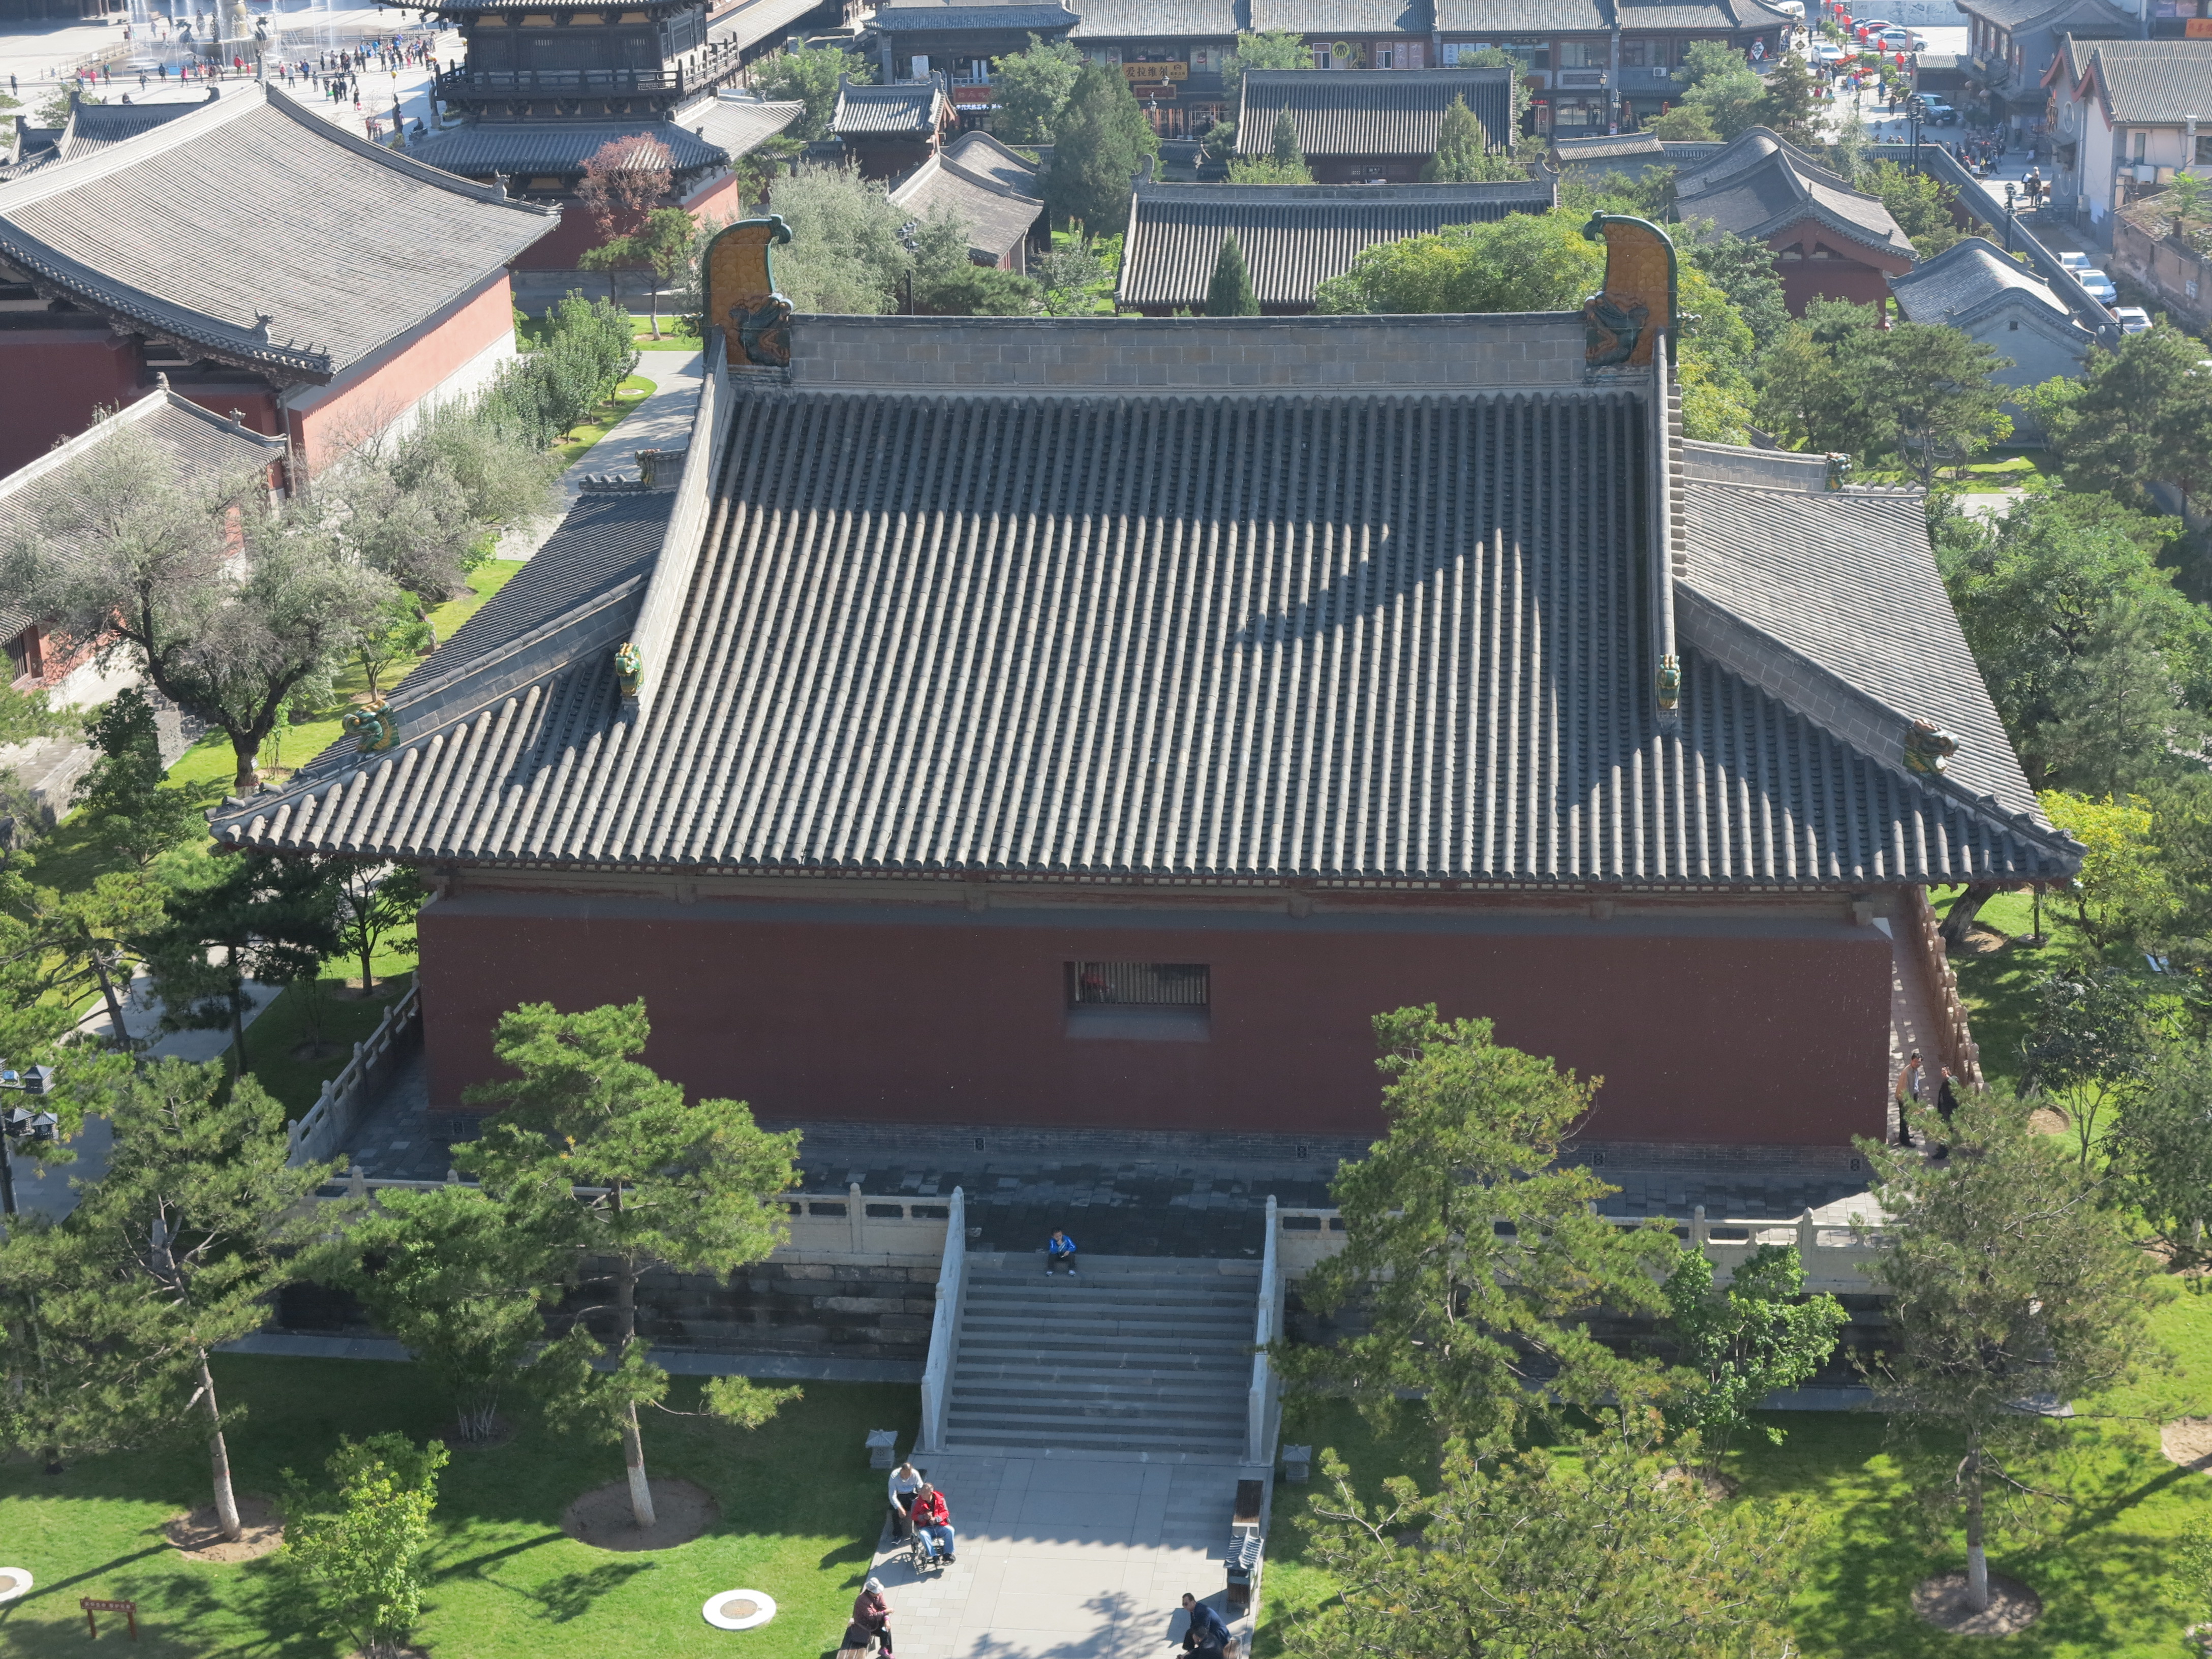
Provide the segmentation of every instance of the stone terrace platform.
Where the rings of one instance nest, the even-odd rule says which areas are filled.
[[[932,1197],[963,1188],[981,1249],[1036,1249],[1054,1225],[1064,1226],[1089,1254],[1220,1258],[1258,1257],[1267,1197],[1287,1209],[1330,1207],[1327,1188],[1339,1161],[1364,1155],[1366,1141],[1181,1133],[833,1123],[809,1127],[800,1157],[808,1191]],[[1688,1218],[1698,1205],[1712,1218],[1790,1219],[1808,1208],[1832,1226],[1869,1210],[1866,1175],[1849,1150],[1668,1146],[1592,1142],[1575,1151],[1621,1191],[1603,1206],[1607,1214]],[[427,1086],[419,1054],[398,1073],[346,1148],[371,1176],[441,1181],[452,1163],[452,1146],[478,1133],[476,1118],[428,1111]]]

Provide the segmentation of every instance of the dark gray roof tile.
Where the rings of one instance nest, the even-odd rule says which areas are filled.
[[[839,135],[926,135],[935,131],[949,100],[942,75],[933,74],[927,81],[883,85],[842,82],[830,130]]]
[[[762,387],[738,393],[712,520],[655,692],[633,714],[616,696],[609,624],[559,663],[456,719],[410,725],[392,752],[342,758],[218,821],[232,844],[338,848],[376,856],[678,869],[1535,884],[1793,885],[2063,875],[2071,854],[2058,837],[1863,751],[1724,665],[1689,652],[1680,727],[1662,731],[1652,700],[1643,408],[1629,392],[1338,398],[905,395]],[[1127,324],[1131,349],[1165,325]],[[1857,536],[1905,531],[1870,517]]]
[[[1269,153],[1278,112],[1287,108],[1296,126],[1301,149],[1309,156],[1370,155],[1433,156],[1443,115],[1455,97],[1462,100],[1483,123],[1493,150],[1510,146],[1510,70],[1497,68],[1402,71],[1255,71],[1245,76],[1238,125],[1238,153],[1249,155]]]
[[[1249,0],[1252,29],[1258,32],[1286,31],[1325,38],[1401,33],[1427,35],[1434,27],[1431,0]]]
[[[1036,192],[1036,173],[1004,145],[981,131],[968,133],[915,169],[891,191],[890,200],[922,219],[941,210],[953,212],[967,225],[972,250],[997,262],[1023,242],[1043,210],[1043,202]],[[1000,182],[1005,175],[1025,178],[1027,191]]]
[[[348,134],[270,87],[243,86],[172,121],[78,161],[56,162],[0,190],[0,258],[99,310],[299,380],[322,382],[480,286],[552,228],[558,216]]]
[[[1348,270],[1362,248],[1456,225],[1493,220],[1514,211],[1542,213],[1553,205],[1554,183],[1548,178],[1520,184],[1370,185],[1282,186],[1139,183],[1123,254],[1119,297],[1125,305],[1201,307],[1223,244],[1232,231],[1244,256],[1257,298],[1267,306],[1310,306],[1318,284]]]
[[[1069,0],[1069,9],[1080,15],[1072,37],[1078,40],[1228,40],[1250,26],[1248,0]]]
[[[409,146],[407,154],[417,161],[457,174],[578,174],[598,151],[610,143],[638,136],[652,139],[669,166],[679,173],[727,166],[732,155],[720,144],[696,135],[690,126],[668,121],[607,122],[518,121],[477,121],[431,134]]]
[[[1073,28],[1079,21],[1073,8],[1050,3],[968,3],[930,4],[907,3],[879,8],[876,15],[877,27],[888,33],[955,31],[1034,32],[1042,35]]]

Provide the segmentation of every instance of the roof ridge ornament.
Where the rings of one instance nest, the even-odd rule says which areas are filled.
[[[1588,240],[1606,244],[1606,274],[1601,289],[1583,306],[1587,370],[1650,367],[1657,333],[1674,335],[1678,321],[1678,270],[1675,246],[1662,228],[1643,218],[1594,212],[1581,233]]]
[[[780,215],[738,221],[720,232],[709,244],[703,262],[707,275],[708,326],[724,328],[728,362],[787,369],[790,361],[790,321],[793,307],[775,288],[770,250],[773,245],[791,242],[792,232]]]

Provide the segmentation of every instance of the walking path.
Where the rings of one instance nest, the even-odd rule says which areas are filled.
[[[945,1453],[917,1462],[945,1494],[958,1545],[954,1565],[920,1573],[910,1565],[906,1545],[884,1539],[872,1566],[894,1607],[893,1631],[902,1659],[1158,1659],[1181,1638],[1187,1620],[1179,1602],[1185,1591],[1210,1601],[1249,1650],[1251,1620],[1224,1606],[1225,1568],[1239,1470],[1234,1463],[1111,1461],[1095,1457]]]

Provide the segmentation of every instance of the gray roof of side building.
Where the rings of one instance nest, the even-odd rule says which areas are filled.
[[[2055,324],[2080,333],[2086,348],[2095,337],[2074,321],[2071,312],[2046,283],[1985,239],[1969,236],[1908,272],[1890,276],[1889,285],[1908,321],[1965,328],[1997,305],[2020,301],[2051,311]]]
[[[1681,220],[1711,220],[1722,229],[1751,238],[1765,237],[1809,216],[1846,239],[1909,261],[1917,258],[1911,242],[1880,198],[1856,190],[1765,129],[1755,127],[1677,179],[1676,209]]]
[[[1544,213],[1554,203],[1557,181],[1548,176],[1521,184],[1341,185],[1290,186],[1138,183],[1125,243],[1118,298],[1123,305],[1202,307],[1223,244],[1233,232],[1245,259],[1256,297],[1263,306],[1310,306],[1320,283],[1348,270],[1359,251],[1371,245],[1504,216],[1510,211]]]
[[[2102,102],[2115,124],[2181,125],[2192,118],[2212,112],[2212,40],[2164,40],[2098,42],[2091,48],[2091,60]]]
[[[894,83],[888,85],[857,84],[843,80],[829,129],[837,135],[926,134],[935,131],[948,100],[942,75],[934,72],[926,82]]]
[[[1022,243],[1045,209],[1036,190],[1036,173],[1005,146],[981,131],[973,131],[932,156],[890,191],[890,200],[923,219],[939,210],[950,210],[966,222],[972,250],[997,262]],[[1009,175],[1025,175],[1026,189],[1003,181]]]
[[[1695,0],[1689,3],[1619,3],[1616,8],[1620,27],[1626,32],[1698,29],[1762,30],[1796,21],[1759,0]]]
[[[70,161],[89,155],[193,112],[204,103],[216,101],[222,88],[210,86],[205,98],[133,103],[104,103],[77,100],[73,102],[70,116],[57,139],[58,159]]]
[[[677,109],[670,117],[671,123],[694,132],[707,143],[723,149],[732,160],[746,155],[770,139],[783,133],[805,115],[804,101],[769,101],[748,94],[722,94],[711,100]]]
[[[1251,27],[1249,0],[1069,0],[1069,9],[1079,15],[1071,37],[1077,40],[1122,40],[1230,39]]]
[[[1822,457],[1744,458],[1746,452],[1691,442],[1686,446],[1685,514],[1690,568],[1681,586],[1741,633],[1748,630],[1780,648],[1774,667],[1814,698],[1827,694],[1867,699],[1903,720],[1928,720],[1960,739],[1943,775],[1946,784],[1991,804],[1994,814],[2044,820],[1968,647],[1928,546],[1923,497],[1911,490],[1827,489]]]
[[[699,137],[687,126],[667,121],[568,122],[552,120],[476,121],[430,134],[409,145],[405,153],[415,160],[459,175],[495,173],[514,175],[580,173],[592,157],[607,143],[635,137],[650,137],[666,154],[669,166],[678,173],[726,166],[732,156],[722,145]]]
[[[1493,44],[1514,36],[1555,32],[1578,33],[1609,30],[1611,24],[1607,0],[1435,0],[1436,29],[1447,35],[1475,34]]]
[[[910,393],[858,385],[735,381],[707,532],[673,556],[690,602],[671,610],[659,680],[634,709],[618,697],[611,655],[636,613],[635,577],[558,644],[516,648],[439,708],[399,697],[401,742],[380,755],[335,750],[216,819],[227,843],[408,860],[684,871],[1559,887],[1619,884],[1704,890],[2064,878],[2080,851],[2034,814],[1940,589],[1917,494],[1686,486],[1692,557],[1680,720],[1663,724],[1654,700],[1648,401],[1622,384],[1462,384],[1432,392],[1128,392],[1103,360],[1088,390],[1014,384]],[[1161,351],[1266,351],[1271,322],[1070,322],[1016,331],[1020,344],[1152,362]],[[1581,335],[1566,316],[1428,320],[1473,380]],[[933,354],[977,334],[972,321],[889,319],[866,331],[876,349]],[[1964,739],[1950,775],[1915,775],[1901,758],[1905,719],[1934,719]],[[1373,362],[1389,323],[1346,319],[1345,362]],[[1840,607],[1833,621],[1802,618],[1799,587]],[[1785,472],[1799,459],[1731,450],[1747,466]],[[1741,527],[1730,494],[1759,497]]]
[[[1498,68],[1403,71],[1253,71],[1244,77],[1238,122],[1238,153],[1249,155],[1268,153],[1279,111],[1290,111],[1302,151],[1309,156],[1361,155],[1431,156],[1435,154],[1443,116],[1455,97],[1463,100],[1486,128],[1493,151],[1510,146],[1510,69]]]
[[[1249,0],[1252,30],[1258,32],[1289,31],[1312,36],[1380,35],[1398,33],[1427,36],[1435,27],[1431,0]]]
[[[2057,27],[2079,21],[2093,29],[2109,26],[2133,30],[2137,21],[2132,11],[2124,12],[2103,0],[1958,0],[1960,11],[2014,32],[2038,26]]]
[[[58,161],[0,190],[0,261],[112,320],[185,343],[295,382],[324,382],[481,286],[557,222],[554,210],[520,202],[347,133],[268,86],[247,86],[145,133],[76,161]]]
[[[749,47],[764,40],[780,40],[793,32],[793,26],[820,6],[822,0],[750,0],[747,4],[715,17],[708,26],[708,38],[712,42]]]
[[[975,3],[930,4],[908,3],[884,6],[875,13],[875,27],[886,33],[957,31],[1031,31],[1043,36],[1075,28],[1079,20],[1073,8],[1057,4],[1019,3],[1000,4]]]
[[[173,457],[181,473],[210,481],[258,477],[288,453],[286,441],[244,428],[167,389],[165,384],[0,480],[0,556],[18,542],[37,538],[49,491],[68,489],[70,465],[101,445],[127,430],[142,434]],[[18,607],[0,598],[0,641],[11,639],[35,619]]]

